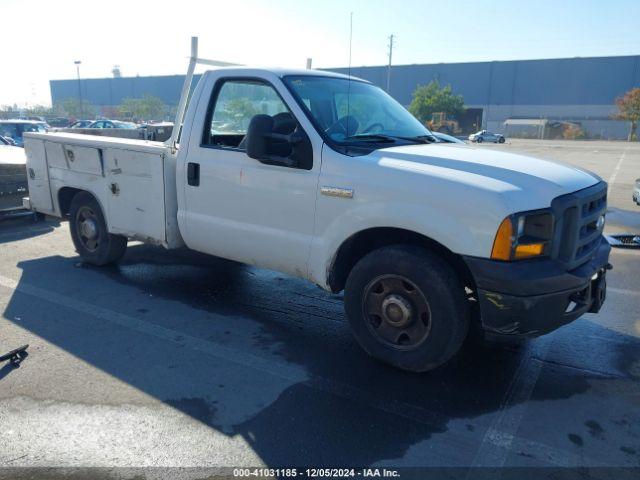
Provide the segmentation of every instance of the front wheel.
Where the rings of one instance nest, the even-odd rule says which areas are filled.
[[[360,260],[351,271],[345,289],[345,308],[354,336],[362,347],[373,357],[402,369],[419,372],[431,370],[446,362],[458,351],[467,333],[469,322],[469,308],[463,285],[453,269],[439,257],[426,249],[409,245],[396,245],[375,250]]]
[[[483,138],[482,137],[478,137],[476,140],[477,143],[481,143],[483,142]]]
[[[505,143],[505,139],[504,137],[500,137],[498,140],[498,143]]]
[[[99,204],[93,196],[86,192],[80,192],[73,197],[69,210],[71,236],[76,250],[82,259],[87,263],[100,266],[115,262],[123,256],[127,247],[127,237],[109,233],[106,224],[104,216]]]

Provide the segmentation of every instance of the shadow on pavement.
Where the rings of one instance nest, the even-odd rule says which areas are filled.
[[[46,234],[52,231],[56,227],[60,226],[60,221],[52,217],[48,217],[44,220],[35,220],[32,214],[8,216],[0,216],[0,244],[26,239]]]
[[[396,370],[369,359],[352,339],[344,316],[341,297],[329,294],[308,283],[293,278],[189,252],[170,253],[156,247],[133,245],[120,265],[107,268],[74,268],[78,258],[52,257],[22,262],[20,285],[35,287],[100,305],[175,332],[176,339],[196,337],[241,355],[257,355],[264,359],[264,366],[249,367],[176,345],[151,335],[145,336],[97,318],[67,314],[58,307],[39,317],[22,313],[35,302],[32,296],[15,292],[4,314],[9,319],[21,315],[20,326],[96,367],[227,435],[241,435],[267,465],[366,466],[387,459],[402,458],[412,446],[448,429],[455,420],[469,442],[458,445],[461,461],[470,462],[476,447],[466,452],[462,445],[479,445],[489,423],[484,416],[500,409],[521,360],[534,355],[535,341],[519,350],[485,349],[468,344],[451,362],[431,373],[419,375]],[[573,369],[561,381],[540,377],[534,400],[543,401],[568,398],[586,392],[597,374]],[[640,355],[640,341],[590,323],[590,332],[620,345],[611,362],[619,375],[637,378],[632,370]],[[305,373],[303,378],[278,374],[282,364]],[[112,289],[114,298],[94,297],[99,286]],[[176,302],[175,314],[167,311],[167,302]]]

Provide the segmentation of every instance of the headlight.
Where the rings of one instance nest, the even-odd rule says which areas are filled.
[[[551,211],[544,211],[525,212],[509,216],[503,220],[498,229],[492,249],[491,258],[497,260],[509,261],[548,255],[553,234],[554,224],[554,218]]]

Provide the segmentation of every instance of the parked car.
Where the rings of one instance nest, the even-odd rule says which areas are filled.
[[[130,122],[125,122],[114,120],[98,120],[91,123],[87,128],[98,128],[102,129],[106,128],[117,129],[137,129],[137,124]]]
[[[68,128],[70,124],[70,122],[68,118],[62,117],[56,117],[48,119],[47,123],[52,127],[57,128]]]
[[[428,371],[448,361],[459,349],[470,330],[513,339],[543,335],[589,312],[596,314],[604,303],[610,246],[601,233],[605,222],[607,186],[597,175],[557,163],[506,152],[454,147],[430,141],[431,132],[390,96],[369,82],[325,71],[245,68],[207,70],[200,78],[186,112],[179,108],[171,138],[164,143],[63,133],[27,134],[30,199],[24,204],[37,212],[68,218],[71,238],[84,263],[106,265],[121,259],[131,238],[171,248],[181,247],[303,278],[334,294],[344,290],[345,310],[355,338],[371,356],[405,370]],[[359,99],[357,116],[339,114],[350,94]],[[230,131],[219,131],[217,120],[234,115]],[[186,76],[184,94],[189,94],[192,72]],[[199,60],[192,55],[189,73]]]
[[[633,200],[636,204],[640,206],[640,179],[636,179],[633,192]]]
[[[12,145],[2,137],[0,137],[0,214],[13,210],[22,208],[22,198],[28,196],[28,187],[26,167],[26,157],[24,149]]]
[[[431,135],[435,137],[440,143],[453,143],[462,144],[466,145],[467,144],[463,141],[453,136],[440,132],[431,131]]]
[[[23,146],[23,133],[28,132],[45,132],[48,130],[48,126],[45,122],[29,120],[13,119],[15,120],[0,120],[0,136],[12,139],[15,142],[16,146]]]
[[[95,121],[91,120],[77,120],[71,124],[68,128],[89,128],[89,126]]]
[[[21,119],[35,121],[43,123],[48,123],[46,119],[42,116],[31,115],[29,116],[20,117]]]
[[[505,139],[503,135],[495,133],[489,132],[486,130],[482,130],[471,135],[467,138],[473,142],[481,143],[485,141],[497,143],[504,143]]]

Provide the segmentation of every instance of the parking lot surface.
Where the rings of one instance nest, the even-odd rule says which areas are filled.
[[[354,466],[537,467],[640,468],[640,250],[613,250],[607,302],[599,315],[589,314],[553,333],[516,348],[488,348],[468,344],[452,361],[435,371],[418,375],[396,370],[369,359],[352,338],[343,311],[342,298],[294,278],[184,251],[171,252],[133,242],[121,264],[110,268],[83,266],[73,249],[66,221],[0,220],[0,352],[28,343],[30,355],[18,369],[0,364],[0,467],[63,467]],[[640,208],[631,202],[632,184],[640,174],[640,144],[609,142],[515,141],[477,147],[523,153],[554,159],[592,170],[611,184],[606,232],[640,232]],[[584,479],[600,473],[584,469]]]

